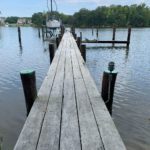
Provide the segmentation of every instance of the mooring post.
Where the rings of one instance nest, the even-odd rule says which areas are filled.
[[[39,39],[41,37],[40,30],[40,28],[38,28],[38,33]]]
[[[92,37],[93,35],[93,26],[92,28]]]
[[[82,32],[80,32],[80,38],[82,42]]]
[[[55,54],[55,51],[54,44],[49,44],[49,52],[50,60],[50,64],[51,64]]]
[[[114,62],[109,62],[108,66],[108,70],[106,71],[104,71],[103,75],[102,88],[101,95],[103,99],[110,114],[112,115],[112,111],[113,99],[114,91],[115,83],[117,75],[117,73],[114,69],[115,66],[113,65],[115,65]]]
[[[23,87],[26,104],[27,114],[27,117],[29,113],[35,100],[37,96],[36,81],[35,71],[31,70],[23,70],[25,71],[21,71],[20,74]]]
[[[99,35],[98,30],[98,29],[97,27],[96,33],[97,39],[98,37],[98,33]]]
[[[79,50],[81,46],[81,38],[79,37],[77,37],[77,43]]]
[[[59,43],[59,37],[56,37],[56,45],[58,49]]]
[[[21,30],[19,25],[18,27],[18,34],[19,42],[21,45]]]
[[[116,33],[116,29],[114,25],[113,30],[112,42],[113,41],[115,41]],[[113,43],[112,45],[114,46],[116,44]]]
[[[86,46],[87,45],[83,44],[82,43],[80,51],[83,58],[86,63]]]
[[[76,40],[77,36],[75,32],[75,28],[73,27],[71,27],[71,32],[75,40]]]
[[[128,48],[130,44],[131,32],[131,27],[129,27],[128,30],[127,42],[127,46]]]
[[[44,41],[44,29],[42,25],[42,38]]]
[[[60,44],[62,37],[62,35],[60,34],[58,36],[59,42]]]
[[[65,31],[65,28],[62,24],[61,27],[61,33],[62,37]]]
[[[47,27],[48,26],[45,26],[46,34],[46,38],[48,38]]]
[[[73,34],[73,35],[73,36],[76,41],[77,37],[76,33]]]

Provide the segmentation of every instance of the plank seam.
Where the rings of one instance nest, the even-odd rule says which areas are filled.
[[[93,109],[92,103],[87,89],[87,86],[86,86],[85,80],[83,76],[83,72],[82,72],[81,66],[78,59],[76,50],[75,50],[75,53],[77,58],[78,64],[79,64],[79,68],[81,72],[82,78],[85,86],[85,88],[87,92],[87,94],[94,117],[99,134],[99,135],[102,142],[102,145],[103,147],[100,148],[102,148],[105,149],[102,137],[100,132],[96,117]],[[76,47],[73,48],[76,49]],[[75,45],[74,45],[75,46]],[[84,63],[85,63],[85,62]]]
[[[43,125],[46,114],[48,106],[48,104],[49,102],[52,89],[55,79],[57,71],[58,65],[59,64],[62,51],[62,48],[61,51],[59,55],[59,60],[58,60],[56,69],[55,74],[53,80],[52,85],[50,89],[50,93],[49,94],[47,103],[45,112],[44,113],[44,114],[41,125],[39,134],[38,139],[36,145],[36,150],[38,148],[38,144],[40,139],[40,137],[42,130]],[[63,42],[63,44],[64,44],[64,43]]]
[[[71,58],[71,67],[72,65],[71,69],[72,67],[73,81],[74,85],[75,99],[76,106],[77,114],[78,123],[79,133],[80,140],[81,150],[82,150],[82,141],[81,134],[80,123],[79,118],[78,105],[76,92],[75,88],[76,90],[75,85],[75,79],[73,69],[73,63]],[[71,57],[72,59],[72,54]]]
[[[61,114],[60,123],[60,127],[59,140],[59,150],[60,150],[60,145],[61,147],[60,143],[61,145],[61,134],[62,124],[63,116],[63,112],[64,98],[64,85],[65,77],[66,71],[65,73],[66,68],[65,70],[66,60],[66,50],[65,52],[65,58],[64,65],[65,63],[64,68],[64,75],[63,84],[62,97],[61,110]]]

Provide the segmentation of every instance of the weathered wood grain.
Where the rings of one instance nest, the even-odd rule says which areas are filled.
[[[124,150],[126,149],[118,132],[108,112],[102,99],[92,78],[82,57],[78,47],[72,35],[68,32],[64,34],[64,35],[45,79],[38,94],[38,97],[34,103],[32,108],[21,133],[14,149],[17,150]]]
[[[78,58],[78,63],[79,63],[82,74],[86,88],[88,92],[93,110],[96,120],[102,139],[105,149],[106,150],[124,150],[126,149],[124,144],[116,128],[112,119],[109,114],[101,97],[97,89],[96,85],[91,76],[78,49],[78,48],[74,41],[72,41],[72,43],[74,42],[74,49]]]
[[[50,96],[48,105],[42,128],[41,133],[39,140],[38,147],[37,145],[37,150],[50,150],[48,149],[54,150],[58,150],[59,148],[60,129],[61,121],[61,114],[63,95],[63,88],[65,64],[65,60],[66,50],[62,49],[62,52],[58,66],[52,89]],[[66,45],[66,40],[64,43],[64,48]]]
[[[60,59],[61,49],[63,45],[59,45],[59,50],[57,51],[53,61],[53,63],[49,69],[48,73],[47,74],[38,93],[38,97],[35,101],[28,117],[25,123],[18,140],[14,148],[14,150],[35,150],[37,145],[40,133],[40,132],[44,118],[45,113],[46,111],[48,100],[55,76],[59,60]]]
[[[73,48],[71,52],[72,54],[72,61],[74,78],[75,88],[77,104],[79,120],[81,137],[82,146],[82,150],[102,150],[104,149],[100,134],[99,133],[97,126],[90,103],[89,99],[84,82],[78,62],[74,49]]]
[[[69,40],[68,42],[69,38],[67,41],[68,41],[66,47],[65,46],[66,52],[66,61],[65,70],[64,87],[64,96],[63,101],[62,118],[61,129],[60,146],[60,150],[81,150],[81,146],[79,132],[79,127],[78,122],[76,105],[75,96],[75,92],[73,78],[73,73],[71,61],[71,51],[70,53],[71,47]]]

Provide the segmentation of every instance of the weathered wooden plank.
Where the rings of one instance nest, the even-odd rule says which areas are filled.
[[[36,148],[39,137],[40,132],[44,117],[47,105],[50,92],[55,76],[59,60],[60,59],[61,49],[63,45],[64,44],[61,44],[58,51],[56,53],[53,63],[49,69],[48,73],[47,74],[38,93],[38,97],[35,101],[28,117],[25,123],[18,140],[14,148],[14,150],[35,150]]]
[[[93,113],[92,108],[90,104],[89,98],[87,93],[86,88],[84,84],[84,81],[82,77],[81,71],[79,67],[78,61],[74,50],[73,48],[71,52],[72,56],[72,61],[75,86],[76,97],[78,113],[80,129],[81,139],[82,146],[82,150],[103,150],[103,145],[97,126]],[[70,41],[71,43],[73,42],[71,41]]]
[[[66,45],[66,39],[64,42],[64,46],[62,50],[61,57],[58,66],[55,78],[50,96],[46,114],[44,120],[38,145],[37,146],[37,150],[46,150],[50,149],[53,150],[58,150],[59,148],[60,133],[61,117],[61,113],[63,96],[64,74],[65,64],[65,60],[66,50],[64,50],[64,48]],[[65,38],[64,36],[63,38]]]
[[[65,70],[64,87],[64,94],[63,103],[62,116],[61,131],[60,146],[60,150],[81,150],[80,138],[79,133],[79,127],[78,122],[76,105],[75,98],[74,84],[73,80],[73,76],[71,60],[70,43],[66,36],[67,44],[66,48],[65,46],[66,52],[66,61]]]
[[[70,33],[65,33],[60,44],[59,49],[56,53],[55,57],[46,77],[38,94],[38,97],[33,106],[24,126],[16,145],[14,149],[17,150],[49,150],[47,149],[56,150],[81,150],[96,150],[100,149],[111,150],[124,150],[126,149],[116,128],[102,100],[94,82],[86,66],[84,61],[74,40]]]
[[[100,95],[97,89],[96,85],[93,80],[87,68],[81,55],[75,42],[72,37],[72,43],[74,43],[74,48],[76,52],[77,58],[78,56],[78,61],[82,74],[84,81],[84,83],[88,92],[88,94],[90,98],[91,105],[94,113],[99,130],[101,134],[101,135],[105,150],[126,150],[125,146],[110,116]]]
[[[88,40],[90,41],[82,41],[82,43],[105,43],[116,44],[114,43],[119,44],[127,44],[129,42],[127,41],[92,41]]]

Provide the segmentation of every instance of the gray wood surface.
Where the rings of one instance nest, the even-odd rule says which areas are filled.
[[[57,51],[53,61],[53,63],[50,68],[47,75],[44,80],[40,89],[38,93],[38,97],[35,101],[33,106],[27,119],[22,130],[18,140],[14,148],[14,150],[32,150],[36,149],[40,133],[41,128],[43,123],[45,112],[47,107],[48,99],[50,94],[50,90],[52,87],[54,79],[56,72],[57,66],[60,58],[61,50],[61,49],[63,45],[61,44],[59,47],[58,51]]]
[[[59,144],[61,119],[61,111],[62,107],[63,91],[64,74],[65,66],[65,60],[66,50],[63,50],[62,48],[62,53],[60,59],[57,70],[53,85],[48,104],[46,113],[43,124],[39,141],[37,148],[37,150],[47,150],[49,149],[54,150],[58,150],[59,148]],[[66,40],[64,43],[64,48],[66,45]]]
[[[77,103],[78,112],[79,116],[79,120],[81,136],[82,146],[82,150],[92,150],[90,149],[97,150],[102,150],[104,149],[103,146],[101,139],[101,137],[98,130],[93,113],[92,108],[90,104],[89,98],[84,83],[78,62],[74,49],[73,48],[71,52],[72,54],[72,60],[74,77],[75,87]],[[72,45],[74,44],[76,43],[72,43]]]
[[[60,146],[60,150],[81,150],[81,146],[79,132],[79,127],[77,113],[76,105],[75,92],[73,78],[73,73],[71,59],[71,45],[67,41],[66,49],[67,53],[66,54],[66,63],[65,70],[64,87],[64,95],[63,102],[62,119],[61,131]]]
[[[126,149],[118,132],[109,114],[93,80],[88,70],[75,41],[72,35],[68,32],[66,32],[63,37],[57,52],[51,65],[47,75],[39,91],[37,100],[36,100],[26,121],[18,140],[14,149],[17,150],[124,150]]]
[[[106,107],[97,89],[96,85],[91,76],[79,51],[76,44],[74,44],[74,49],[78,58],[78,60],[81,71],[88,94],[89,95],[91,104],[95,117],[98,127],[99,131],[101,135],[104,146],[106,150],[124,150],[126,149],[124,144],[118,132]]]

